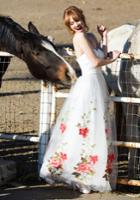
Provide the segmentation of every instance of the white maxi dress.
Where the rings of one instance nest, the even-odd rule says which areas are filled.
[[[104,192],[109,191],[115,188],[117,172],[116,161],[117,159],[116,150],[113,144],[113,140],[115,139],[114,110],[109,100],[107,86],[100,68],[95,68],[84,53],[77,60],[81,69],[82,74],[71,89],[68,98],[67,98],[52,130],[50,141],[46,148],[46,151],[40,173],[40,177],[44,179],[49,183],[62,182],[67,184],[82,191],[85,189],[89,191],[95,191]],[[103,57],[103,52],[99,49],[94,49],[94,51],[98,57]]]

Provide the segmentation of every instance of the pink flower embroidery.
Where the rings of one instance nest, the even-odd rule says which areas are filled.
[[[59,159],[55,159],[55,158],[50,161],[51,166],[55,168],[59,168],[61,165],[61,160]]]
[[[79,172],[87,172],[91,171],[90,165],[87,163],[81,163],[77,166],[76,170]]]
[[[61,153],[56,153],[49,161],[49,162],[51,166],[51,167],[56,168],[60,168],[62,165],[65,159],[66,161],[67,157],[67,154],[60,152]]]
[[[61,152],[60,155],[62,160],[66,160],[67,158],[67,154],[65,154]]]
[[[62,132],[63,134],[66,129],[66,125],[63,123],[61,123],[60,126],[61,134]]]
[[[111,134],[112,133],[112,129],[111,128],[107,128],[106,127],[105,132],[107,136]]]
[[[98,160],[98,156],[96,155],[94,156],[90,156],[90,163],[91,161],[94,165]]]
[[[85,138],[87,135],[89,131],[89,129],[87,128],[80,128],[79,130],[79,134],[83,136]]]

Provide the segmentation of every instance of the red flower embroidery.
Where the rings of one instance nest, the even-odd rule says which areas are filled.
[[[89,131],[89,129],[87,128],[80,128],[79,130],[79,134],[83,136],[85,138],[87,135]]]
[[[87,172],[91,171],[90,165],[86,163],[81,163],[77,166],[76,170],[79,172]]]
[[[61,152],[60,155],[62,160],[66,160],[67,158],[67,154],[65,154]]]
[[[112,167],[111,163],[108,163],[106,167],[106,170],[105,171],[109,174],[113,173],[112,172]]]
[[[108,156],[108,162],[106,167],[106,171],[105,169],[106,173],[111,174],[112,172],[112,163],[115,158],[115,154],[114,153],[110,153]]]
[[[65,133],[64,132],[66,128],[66,125],[63,123],[61,123],[60,126],[61,133]]]
[[[90,156],[90,163],[91,161],[94,165],[98,160],[98,156],[96,155],[94,156]]]
[[[108,155],[108,159],[111,163],[115,158],[115,157],[114,153],[112,153]]]

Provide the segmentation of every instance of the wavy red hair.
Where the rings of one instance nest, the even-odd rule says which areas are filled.
[[[88,31],[88,28],[85,17],[82,10],[75,6],[71,6],[67,8],[64,10],[63,18],[64,22],[64,23],[68,29],[71,33],[74,33],[72,29],[71,31],[70,24],[70,20],[71,16],[75,21],[81,21],[83,22],[85,27],[85,31]]]

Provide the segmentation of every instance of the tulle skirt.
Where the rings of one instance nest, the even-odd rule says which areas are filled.
[[[117,173],[117,167],[116,163],[117,157],[117,152],[113,142],[115,139],[116,129],[115,129],[114,106],[109,100],[107,87],[101,71],[97,71],[81,76],[71,89],[69,95],[64,104],[56,121],[56,123],[52,129],[50,141],[46,148],[46,151],[40,172],[40,176],[49,183],[62,182],[66,183],[72,187],[79,189],[81,191],[97,191],[101,192],[108,191],[115,189]]]

